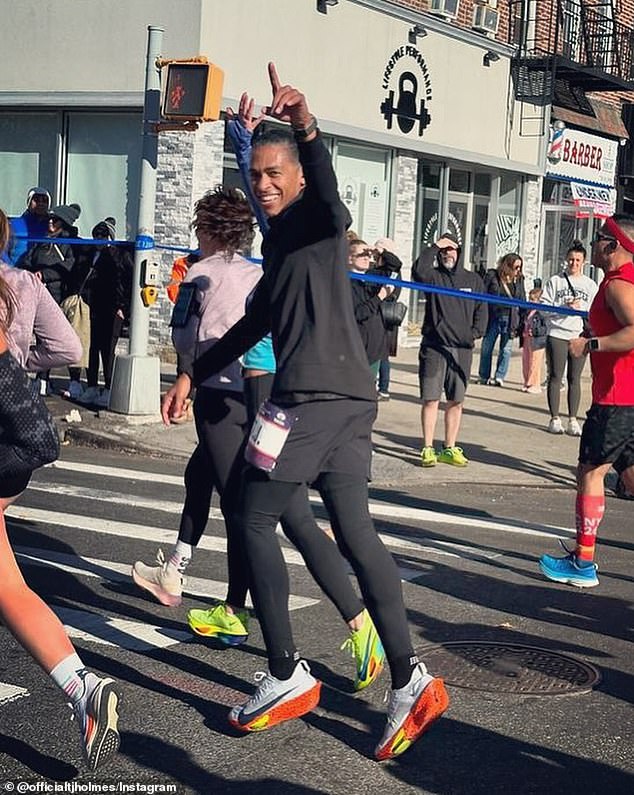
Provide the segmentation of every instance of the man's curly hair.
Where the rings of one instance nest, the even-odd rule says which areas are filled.
[[[203,231],[220,244],[222,250],[231,255],[249,248],[254,238],[254,220],[249,203],[244,193],[238,189],[221,186],[217,186],[214,190],[209,191],[195,203],[194,216],[191,226],[197,233]]]

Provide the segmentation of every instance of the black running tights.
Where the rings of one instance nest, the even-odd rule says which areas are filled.
[[[395,562],[378,537],[369,513],[366,480],[343,473],[322,473],[316,485],[330,516],[337,543],[355,571],[366,606],[373,618],[392,668],[395,661],[413,656],[399,578]],[[243,476],[240,522],[245,532],[245,547],[251,571],[251,592],[263,633],[270,666],[273,661],[292,658],[296,651],[292,635],[288,607],[289,585],[287,571],[275,531],[276,524],[291,499],[303,488],[302,484],[269,480],[263,473],[249,466]]]

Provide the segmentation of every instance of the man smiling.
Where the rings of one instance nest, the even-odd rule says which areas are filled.
[[[228,720],[241,731],[258,731],[307,713],[318,704],[321,686],[294,645],[288,609],[288,576],[275,531],[276,523],[297,490],[307,484],[315,484],[328,511],[336,539],[355,570],[366,606],[381,637],[392,675],[392,692],[384,735],[375,750],[376,759],[388,759],[406,750],[445,710],[449,702],[442,680],[432,677],[413,652],[396,564],[378,537],[369,514],[367,485],[371,456],[370,433],[376,413],[375,388],[355,319],[346,265],[348,213],[340,199],[331,160],[303,94],[291,86],[281,86],[273,63],[269,67],[273,100],[266,112],[277,120],[290,123],[294,136],[278,132],[266,134],[254,141],[250,174],[254,193],[271,222],[263,244],[263,275],[244,318],[194,364],[195,382],[215,373],[271,331],[278,365],[269,406],[254,425],[250,440],[274,462],[264,471],[254,462],[244,470],[239,513],[251,575],[251,590],[266,645],[269,671],[247,703],[232,708]],[[179,411],[190,386],[188,376],[181,376],[163,402],[164,421]]]

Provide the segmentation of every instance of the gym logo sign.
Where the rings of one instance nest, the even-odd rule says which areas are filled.
[[[420,137],[431,121],[431,117],[426,105],[432,100],[431,80],[427,65],[422,55],[416,47],[411,45],[403,45],[396,50],[388,61],[383,76],[382,88],[389,92],[380,105],[380,110],[387,123],[387,129],[391,131],[395,117],[399,129],[405,134],[410,133],[418,121],[417,132]]]

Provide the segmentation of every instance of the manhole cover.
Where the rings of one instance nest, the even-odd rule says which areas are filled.
[[[421,650],[418,655],[435,675],[441,676],[447,683],[468,689],[536,695],[551,695],[588,692],[600,681],[600,673],[594,666],[569,656],[538,647],[504,643],[472,641],[446,643]]]

